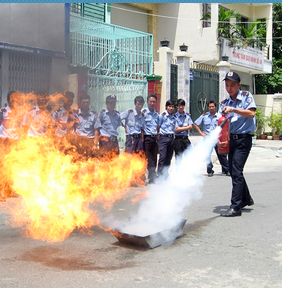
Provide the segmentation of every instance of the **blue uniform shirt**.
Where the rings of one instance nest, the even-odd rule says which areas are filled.
[[[240,115],[233,112],[231,114],[229,119],[230,123],[230,133],[233,134],[254,134],[255,128],[255,122],[254,118],[252,118],[244,117]],[[237,97],[234,102],[230,96],[229,97],[229,98],[224,100],[220,105],[219,112],[221,114],[223,109],[225,106],[229,106],[240,109],[246,109],[255,108],[256,110],[256,105],[252,94],[248,91],[243,91],[239,90]]]
[[[213,116],[209,113],[211,112],[207,112],[203,114],[195,121],[195,124],[199,126],[202,124],[203,124],[202,132],[206,134],[208,134],[213,130],[215,129],[218,123],[218,118],[220,117],[218,113],[214,113],[216,114]]]
[[[94,129],[96,129],[100,128],[100,135],[103,136],[110,137],[114,136],[118,136],[117,128],[122,125],[121,124],[121,120],[119,111],[114,110],[113,114],[110,113],[107,108],[102,110],[101,110],[98,115],[97,120],[95,124]]]
[[[144,135],[156,135],[157,133],[157,128],[159,125],[159,114],[155,109],[153,113],[151,113],[147,106],[144,110],[143,108],[142,113],[144,117],[145,123]]]
[[[167,111],[164,111],[160,116],[159,120],[160,132],[159,134],[162,135],[173,134],[175,133],[174,129],[176,124],[176,119],[173,113],[171,116]]]
[[[189,114],[185,112],[184,111],[183,115],[179,113],[179,111],[178,110],[175,114],[176,123],[175,127],[186,127],[193,124],[193,122]],[[180,136],[188,136],[189,134],[189,130],[187,130],[177,133],[174,130],[175,135]]]
[[[19,135],[18,134],[18,129],[22,127],[23,116],[19,114],[13,113],[9,106],[6,107],[0,110],[0,138],[18,139]]]
[[[73,127],[73,118],[74,114],[72,110],[71,111],[67,111],[64,107],[61,107],[58,111],[54,112],[53,117],[54,123],[55,121],[55,126],[57,127],[55,131],[55,136],[62,137],[66,136],[68,132],[70,132]]]
[[[130,109],[125,111],[120,114],[121,120],[124,120],[125,118],[125,124],[127,128],[128,133],[125,135],[140,134],[142,129],[143,131],[145,127],[145,119],[143,114],[141,112],[138,116],[136,108],[133,109]]]
[[[97,120],[97,118],[98,114],[94,111],[88,110],[88,112],[84,115],[81,111],[81,109],[80,108],[78,112],[75,116],[75,117],[78,121],[73,130],[73,134],[80,137],[93,138],[94,138],[94,127]]]

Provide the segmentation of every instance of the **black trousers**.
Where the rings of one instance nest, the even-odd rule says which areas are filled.
[[[156,135],[155,137],[151,137],[150,135],[144,135],[144,149],[147,160],[147,164],[148,176],[149,183],[153,183],[155,180],[157,176],[156,172],[157,160],[158,148],[157,139]]]
[[[158,141],[159,147],[159,152],[158,171],[158,176],[164,175],[166,177],[168,176],[168,172],[173,154],[174,146],[174,137],[169,137],[161,135],[160,134],[159,143]]]
[[[232,181],[232,190],[231,203],[230,208],[233,208],[237,210],[241,209],[242,202],[246,202],[250,200],[251,196],[246,182],[243,173],[244,167],[250,152],[252,145],[252,138],[250,134],[250,137],[242,138],[238,139],[234,139],[230,136],[230,150],[228,155],[229,167],[229,171],[231,175]]]

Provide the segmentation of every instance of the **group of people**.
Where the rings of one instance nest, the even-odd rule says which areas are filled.
[[[249,154],[252,144],[252,137],[255,127],[254,119],[256,106],[252,94],[247,91],[240,91],[240,76],[234,72],[228,72],[224,80],[229,97],[220,104],[219,113],[216,112],[216,105],[215,101],[209,101],[208,106],[209,110],[193,122],[189,113],[185,112],[185,102],[182,98],[176,101],[168,100],[165,105],[166,109],[160,115],[156,110],[157,96],[152,94],[147,96],[147,107],[143,108],[145,101],[142,96],[137,96],[134,100],[134,107],[121,113],[115,110],[117,99],[115,95],[106,96],[106,108],[97,113],[90,109],[90,95],[84,95],[79,98],[79,109],[75,111],[71,107],[73,103],[74,95],[71,91],[65,92],[62,98],[64,104],[57,110],[51,104],[47,94],[37,94],[36,106],[19,117],[17,106],[20,100],[16,91],[9,92],[7,96],[8,105],[0,111],[0,144],[4,146],[11,141],[15,141],[20,138],[19,131],[23,131],[30,137],[38,137],[53,134],[57,146],[67,153],[69,145],[76,148],[77,153],[85,158],[100,156],[105,157],[112,157],[120,153],[118,141],[118,127],[122,126],[126,131],[125,153],[138,153],[147,159],[148,183],[155,183],[159,176],[166,179],[174,152],[176,157],[176,166],[182,154],[190,146],[189,133],[193,126],[204,137],[210,133],[217,125],[217,121],[222,113],[229,113],[230,123],[230,151],[229,156],[218,154],[217,146],[225,147],[226,143],[217,142],[215,149],[222,168],[222,173],[232,178],[232,195],[230,208],[220,216],[231,217],[241,215],[241,209],[254,203],[243,175],[243,169]],[[207,172],[209,177],[214,176],[213,165],[211,159],[207,162]]]

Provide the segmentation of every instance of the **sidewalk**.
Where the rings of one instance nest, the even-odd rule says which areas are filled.
[[[259,147],[270,149],[277,151],[280,148],[282,148],[282,140],[267,140],[256,139],[253,143],[254,146]],[[189,136],[189,138],[192,144],[196,144],[202,137],[200,136]]]

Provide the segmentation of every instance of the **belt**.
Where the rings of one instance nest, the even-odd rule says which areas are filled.
[[[188,139],[188,136],[183,136],[177,135],[176,134],[175,139]]]
[[[130,136],[136,138],[140,138],[141,136],[140,132],[139,134],[131,134],[127,136]]]
[[[112,142],[117,141],[117,137],[115,136],[109,136],[111,137],[105,136],[103,136],[99,139],[106,141],[114,141]]]
[[[146,137],[157,137],[159,135],[155,134],[151,134],[153,135],[143,135]]]
[[[163,135],[159,135],[162,136],[172,138],[174,138],[174,134],[167,134]]]
[[[235,140],[238,139],[252,137],[252,135],[250,134],[230,134],[230,138]]]

